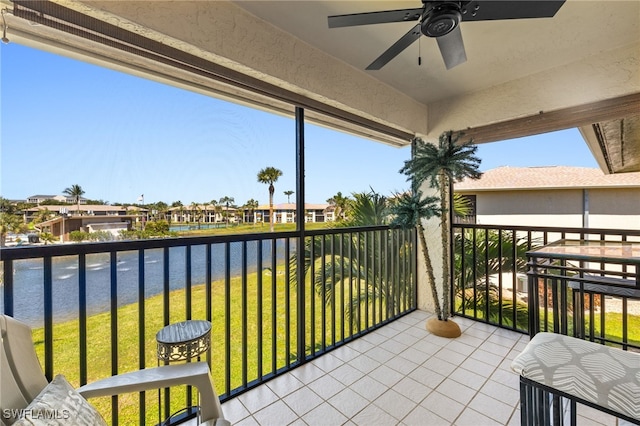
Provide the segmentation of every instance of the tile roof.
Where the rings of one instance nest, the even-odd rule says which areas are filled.
[[[527,167],[514,167],[504,166],[484,172],[483,176],[478,180],[466,179],[454,185],[455,191],[463,193],[477,191],[510,190],[560,189],[579,188],[640,188],[640,172],[613,174],[607,175],[597,168],[571,167],[563,166]]]

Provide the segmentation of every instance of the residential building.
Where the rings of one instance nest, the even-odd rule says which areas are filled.
[[[203,204],[199,204],[197,205],[188,205],[172,207],[168,209],[168,220],[173,223],[191,223],[199,221],[203,223],[220,223],[225,221],[228,215],[230,222],[235,222],[235,214],[237,209],[233,207],[207,205]]]
[[[454,191],[472,200],[474,214],[467,221],[480,224],[601,228],[640,229],[640,172],[606,175],[600,169],[592,168],[557,166],[548,167],[501,167],[486,171],[479,180],[468,179],[455,184]]]
[[[112,235],[114,239],[118,237],[121,231],[131,230],[134,223],[138,222],[142,219],[138,215],[94,216],[79,216],[81,215],[71,216],[61,215],[54,218],[38,224],[37,228],[50,233],[55,237],[65,242],[70,240],[69,234],[74,231],[81,231],[89,233],[105,231]]]
[[[329,204],[319,204],[305,203],[305,223],[315,223],[332,222],[335,220],[334,213],[334,207]],[[274,223],[296,223],[296,203],[282,203],[273,205]],[[254,211],[255,222],[269,222],[269,213],[270,211],[268,203],[260,206]]]
[[[108,231],[116,238],[121,230],[131,230],[134,225],[146,222],[147,210],[131,206],[92,205],[84,204],[78,209],[78,205],[44,205],[27,209],[24,213],[25,222],[32,222],[42,210],[50,211],[51,218],[36,225],[37,229],[48,232],[62,241],[69,241],[69,233],[73,231],[82,231],[87,232]]]
[[[31,222],[38,213],[44,210],[48,211],[52,214],[60,215],[64,214],[72,216],[114,216],[137,215],[146,215],[149,210],[132,206],[105,205],[99,204],[84,204],[79,207],[74,204],[70,205],[64,204],[60,205],[44,205],[31,208],[24,211],[24,219],[26,223]]]
[[[26,203],[38,204],[38,205],[44,202],[49,201],[54,201],[67,203],[72,204],[76,204],[76,200],[72,197],[64,195],[32,195],[26,199]],[[79,204],[86,204],[88,199],[80,197]]]

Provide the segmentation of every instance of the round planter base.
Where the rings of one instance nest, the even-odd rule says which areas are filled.
[[[433,317],[426,321],[426,330],[437,336],[448,338],[455,338],[461,336],[461,330],[458,324],[451,320],[444,321],[440,320],[436,317]]]

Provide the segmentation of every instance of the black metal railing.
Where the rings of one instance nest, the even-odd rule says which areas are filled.
[[[507,226],[456,224],[452,228],[453,232],[452,251],[452,279],[453,285],[452,298],[455,308],[455,314],[501,327],[525,333],[530,333],[529,316],[530,298],[527,275],[528,269],[526,252],[561,239],[568,239],[598,241],[640,241],[640,230],[592,229],[576,228]],[[554,305],[558,311],[571,315],[570,299],[559,299],[561,303]],[[623,316],[628,319],[627,302],[623,300],[619,302],[624,307]],[[602,300],[612,296],[601,293]],[[608,303],[612,309],[614,303]]]
[[[76,386],[107,376],[157,365],[155,335],[164,325],[189,319],[204,319],[212,323],[210,364],[216,387],[223,401],[239,394],[415,309],[416,303],[416,256],[415,232],[381,227],[329,229],[305,232],[303,246],[299,248],[300,234],[295,232],[146,240],[8,248],[1,251],[3,284],[0,288],[0,311],[30,324],[34,329],[35,346],[48,379],[61,372]],[[188,390],[173,390],[161,401],[155,392],[140,393],[138,397],[100,398],[92,401],[111,424],[150,423],[158,422],[158,403],[164,404],[164,416],[192,403]]]
[[[529,332],[532,336],[541,331],[559,333],[629,350],[640,351],[640,336],[636,331],[640,325],[640,240],[631,241],[591,240],[587,241],[564,239],[552,245],[528,253],[528,290],[531,295]]]

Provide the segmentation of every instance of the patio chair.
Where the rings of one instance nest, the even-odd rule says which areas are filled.
[[[81,405],[98,416],[97,412],[84,398],[115,395],[125,393],[164,388],[180,385],[190,385],[198,389],[200,396],[200,425],[214,426],[230,426],[229,422],[224,419],[219,399],[214,388],[208,365],[203,362],[163,366],[126,373],[106,378],[86,385],[76,390],[72,389],[60,375],[49,384],[43,373],[33,345],[30,327],[9,316],[0,315],[0,425],[12,425],[17,419],[15,415],[37,400],[47,399],[43,407],[50,412],[56,412],[50,395],[45,395],[54,382],[64,382],[68,388],[63,389],[63,393],[75,408]]]

